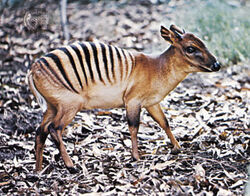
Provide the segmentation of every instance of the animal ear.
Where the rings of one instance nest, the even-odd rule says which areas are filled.
[[[174,33],[176,38],[180,41],[182,40],[182,36],[185,32],[186,31],[182,30],[178,27],[172,24],[170,27],[170,30]]]
[[[173,32],[163,26],[161,26],[161,31],[160,29],[161,35],[162,37],[171,44],[173,44],[175,40],[175,36]]]

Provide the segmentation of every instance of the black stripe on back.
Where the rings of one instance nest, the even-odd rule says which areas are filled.
[[[104,83],[103,79],[102,78],[100,69],[98,57],[98,53],[95,43],[90,43],[90,44],[92,48],[95,62],[97,71],[98,73],[99,79]]]
[[[76,65],[73,58],[71,54],[68,50],[67,48],[63,47],[64,48],[59,48],[59,50],[63,51],[68,57],[73,68],[74,72],[81,87],[82,88],[83,88],[81,80],[79,76],[79,74],[77,70]]]
[[[129,67],[127,57],[124,50],[122,48],[122,53],[124,57],[125,61],[125,71],[126,69],[125,74],[128,74],[128,65]]]
[[[41,60],[40,58],[37,62],[39,64],[40,68],[43,73],[47,73],[45,74],[55,82],[58,83],[58,80],[56,80],[50,75],[53,74],[56,78],[57,76],[58,75],[54,75],[50,69],[50,73],[48,70],[48,67],[47,66],[48,65],[47,61],[44,59]],[[46,61],[47,65],[46,66],[46,67],[44,67],[44,63],[42,63],[40,62],[44,60],[45,61]]]
[[[116,52],[120,63],[119,62],[120,72],[121,75],[120,76],[122,81],[123,71],[123,67],[121,57],[121,55],[117,47],[115,47]]]
[[[91,78],[92,82],[96,82],[94,80],[94,78],[93,72],[91,66],[90,53],[86,45],[82,43],[79,43],[82,48],[85,55],[85,58],[87,63]]]
[[[114,68],[114,64],[113,51],[111,46],[109,44],[108,48],[109,47],[110,58],[111,62],[111,69],[114,80],[115,80],[115,75]]]
[[[119,51],[117,47],[115,47],[115,49],[117,53],[119,61],[121,62],[121,56]]]
[[[129,51],[129,55],[131,59],[132,63],[132,69],[135,65],[135,62],[133,57],[131,53]]]
[[[78,93],[73,86],[69,80],[69,78],[68,78],[62,65],[60,60],[57,55],[53,54],[54,53],[50,53],[44,56],[47,57],[48,57],[52,59],[55,63],[59,69],[64,78],[68,84],[74,92]]]
[[[104,45],[105,44],[100,43],[101,48],[102,50],[103,62],[105,67],[106,75],[108,79],[109,82],[111,82],[109,75],[108,65],[106,53],[106,49]]]
[[[78,57],[78,59],[81,65],[82,70],[85,78],[86,85],[88,85],[87,77],[86,72],[84,67],[83,62],[82,56],[78,48],[76,47],[78,46],[72,45],[71,46],[72,48],[76,53]]]
[[[49,66],[49,64],[46,59],[42,57],[43,58],[40,58],[38,62],[39,62],[40,66],[41,65],[41,61],[45,66],[46,64],[46,66],[56,78],[63,86],[69,90],[70,90],[68,86],[64,84],[64,83],[52,68],[52,67]]]

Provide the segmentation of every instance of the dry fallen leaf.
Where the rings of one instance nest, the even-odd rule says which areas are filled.
[[[195,172],[194,177],[197,182],[200,182],[205,180],[205,176],[206,174],[204,168],[203,169],[202,165],[198,164],[194,166]]]

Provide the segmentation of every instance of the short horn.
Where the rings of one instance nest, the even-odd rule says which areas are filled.
[[[175,25],[171,25],[170,28],[171,31],[180,33],[181,34],[185,33],[185,31],[180,29],[180,28]]]
[[[172,25],[171,24],[170,29],[175,35],[179,40],[182,40],[182,35],[183,33],[181,29],[174,25]]]

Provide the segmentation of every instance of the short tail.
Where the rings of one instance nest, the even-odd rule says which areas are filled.
[[[41,108],[43,112],[44,113],[47,109],[47,103],[45,99],[37,89],[34,83],[32,75],[32,71],[30,71],[27,76],[29,86],[32,92],[36,98],[37,102]]]

